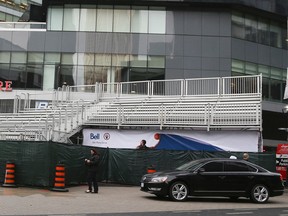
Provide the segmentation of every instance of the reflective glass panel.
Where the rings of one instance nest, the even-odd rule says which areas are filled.
[[[275,100],[279,100],[280,102],[281,98],[282,82],[283,81],[272,79],[270,81],[270,87],[271,99]]]
[[[112,55],[112,66],[119,66],[128,67],[129,65],[129,55]]]
[[[272,46],[276,47],[281,48],[282,44],[282,40],[281,35],[282,37],[281,28],[277,23],[273,22],[271,22],[270,29],[270,41],[271,46]]]
[[[162,10],[156,10],[150,9],[149,12],[149,33],[154,33],[165,34],[166,32],[166,11]]]
[[[78,31],[79,29],[79,23],[80,9],[78,8],[74,8],[77,6],[75,5],[71,6],[71,8],[70,9],[70,5],[66,5],[64,9],[64,13],[63,30],[66,31]],[[78,7],[80,7],[79,5]]]
[[[165,68],[165,57],[159,56],[148,56],[148,68]]]
[[[107,54],[95,54],[95,65],[100,66],[111,66],[111,55]]]
[[[11,65],[7,64],[0,64],[0,80],[5,81],[5,80],[9,80],[9,66]]]
[[[269,25],[269,21],[265,19],[259,19],[258,22],[258,42],[264,44],[268,45],[270,44],[270,40],[269,37],[270,39]]]
[[[90,53],[78,53],[78,65],[94,65],[94,54]]]
[[[50,7],[48,8],[47,29],[50,30],[62,30],[63,22],[63,8],[61,7]]]
[[[114,15],[113,28],[113,32],[130,32],[130,10],[128,9],[114,9]]]
[[[10,52],[0,52],[0,63],[10,63]]]
[[[145,55],[132,55],[130,58],[130,66],[133,67],[142,67],[147,68],[147,56]]]
[[[262,77],[266,77],[269,78],[270,76],[270,74],[269,67],[264,65],[258,65],[258,73],[263,75],[262,76]]]
[[[80,11],[80,31],[95,31],[96,27],[96,6],[91,6],[93,8],[88,8],[89,6],[82,6],[81,10]]]
[[[31,52],[29,53],[28,54],[28,63],[43,63],[44,57],[44,53],[39,53]]]
[[[273,79],[282,80],[282,78],[283,70],[279,68],[275,68],[271,67],[271,73],[270,77]]]
[[[234,72],[238,74],[243,75],[245,74],[244,67],[245,66],[244,62],[239,60],[234,60],[233,58],[232,63],[232,72]]]
[[[27,53],[21,52],[12,52],[11,55],[11,63],[25,63],[26,65],[27,57]]]
[[[77,65],[77,53],[71,54],[66,53],[62,53],[61,62],[61,64],[66,65]]]
[[[10,79],[13,83],[13,88],[25,88],[26,82],[26,65],[24,64],[11,64],[10,68],[9,77],[9,81]]]
[[[255,17],[247,15],[245,18],[245,39],[248,40],[256,42],[257,40],[257,22]]]
[[[67,65],[63,66],[63,64],[60,68],[59,75],[56,77],[59,77],[56,83],[58,84],[58,87],[60,87],[64,84],[66,84],[70,86],[74,86],[76,84],[76,80],[77,70],[76,66],[73,67],[72,65]]]
[[[253,75],[258,74],[257,69],[257,64],[246,62],[245,69],[245,73],[249,75]]]
[[[60,63],[60,55],[61,57],[60,53],[45,53],[45,64],[51,64]]]
[[[232,15],[232,36],[235,37],[239,38],[244,39],[245,32],[244,25],[244,15],[240,13],[234,12]]]
[[[27,71],[27,78],[26,89],[40,89],[42,88],[43,78],[43,65],[32,64],[28,64],[26,69]]]
[[[112,32],[113,16],[113,9],[109,8],[99,8],[101,9],[97,9],[97,21],[96,30],[99,32]]]
[[[138,33],[147,33],[148,31],[148,8],[146,8],[140,7],[142,8],[137,7],[133,7],[131,11],[131,32]]]

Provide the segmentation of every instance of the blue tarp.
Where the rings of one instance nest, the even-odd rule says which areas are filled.
[[[164,149],[175,150],[185,150],[204,151],[224,151],[224,150],[218,147],[213,145],[194,138],[183,136],[172,134],[160,134],[160,139],[158,143],[155,147],[155,149],[159,149],[164,150]]]

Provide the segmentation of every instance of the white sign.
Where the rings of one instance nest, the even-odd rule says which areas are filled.
[[[158,131],[144,130],[146,131],[134,130],[124,130],[102,129],[83,129],[83,146],[90,146],[107,148],[117,148],[134,149],[139,145],[141,140],[146,140],[147,146],[151,148],[160,149],[192,150],[197,150],[194,148],[205,148],[201,150],[216,148],[226,151],[253,152],[258,152],[258,139],[259,133],[256,131],[208,131],[210,132],[202,131],[178,131],[174,130]]]

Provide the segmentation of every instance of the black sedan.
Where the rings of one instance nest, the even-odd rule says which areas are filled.
[[[194,160],[179,167],[172,171],[158,172],[144,175],[141,180],[141,191],[148,192],[154,194],[159,197],[168,197],[175,201],[182,201],[186,200],[188,196],[216,196],[229,197],[236,200],[239,197],[246,197],[257,203],[266,203],[270,197],[283,195],[284,191],[284,185],[280,174],[271,172],[257,165],[244,160],[216,158],[205,158],[207,159]]]

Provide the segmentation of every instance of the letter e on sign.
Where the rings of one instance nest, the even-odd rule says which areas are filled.
[[[5,84],[5,90],[8,91],[12,91],[12,86],[11,88],[12,82],[13,81],[5,81],[6,86]]]
[[[12,91],[12,86],[11,88],[12,82],[13,81],[4,81],[6,82],[0,81],[0,91]]]

